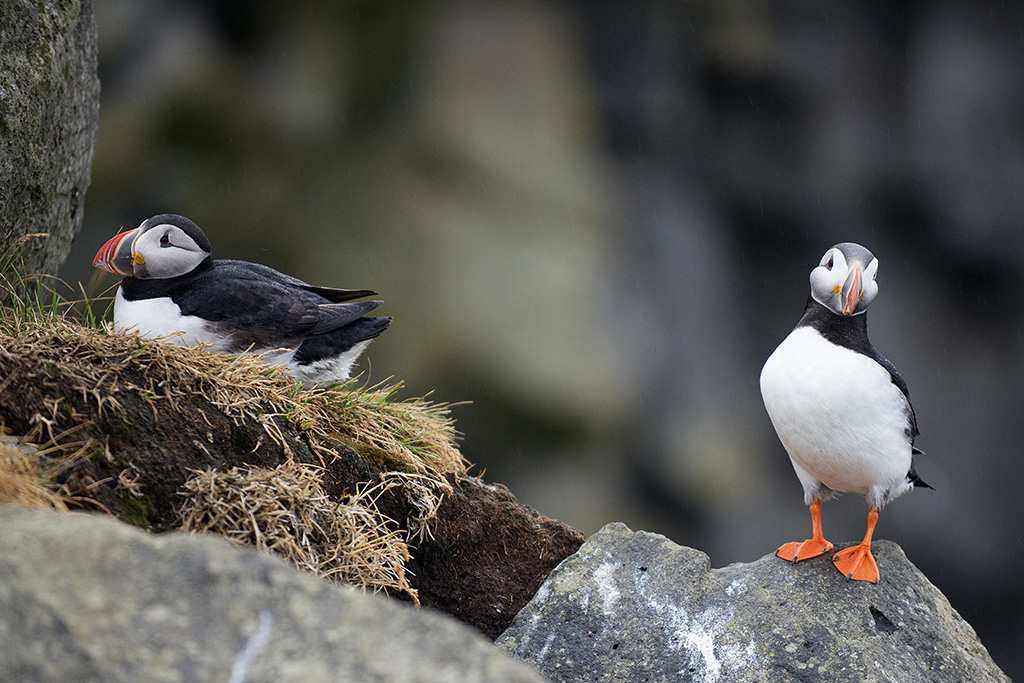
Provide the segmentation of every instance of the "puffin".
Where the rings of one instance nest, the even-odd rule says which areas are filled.
[[[834,546],[822,536],[820,504],[842,491],[862,495],[868,504],[867,531],[861,543],[835,553],[832,564],[848,579],[877,583],[881,575],[869,548],[879,513],[887,503],[916,487],[931,488],[919,477],[912,457],[923,453],[913,444],[919,432],[907,385],[897,369],[874,348],[867,335],[866,310],[878,293],[877,274],[879,261],[866,247],[846,241],[828,249],[810,275],[810,295],[798,324],[766,360],[759,378],[765,408],[803,488],[805,505],[809,506],[812,523],[812,538],[779,547],[776,556],[795,563],[822,555]]]
[[[159,214],[144,221],[138,228],[115,235],[98,250],[92,266],[123,277],[114,300],[114,329],[183,345],[205,344],[214,353],[259,353],[268,364],[284,364],[292,377],[304,386],[328,386],[348,380],[353,365],[370,341],[384,332],[392,322],[392,317],[367,317],[382,301],[352,301],[377,294],[370,290],[339,289],[311,285],[264,265],[237,260],[213,260],[208,237],[192,220],[176,214]]]

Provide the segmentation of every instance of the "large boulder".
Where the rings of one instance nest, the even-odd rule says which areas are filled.
[[[99,97],[97,34],[91,0],[46,3],[18,0],[0,3],[0,258],[10,252],[20,237],[44,232],[50,237],[29,239],[22,249],[26,274],[41,273],[56,274],[82,225],[84,196],[90,180],[90,169],[98,127]]]
[[[872,545],[881,573],[880,583],[848,582],[832,567],[828,556],[794,565],[770,555],[749,564],[735,564],[712,570],[707,556],[655,534],[631,531],[622,524],[609,524],[557,568],[497,642],[518,658],[534,663],[542,673],[556,681],[610,680],[675,681],[843,682],[888,681],[1009,681],[989,656],[972,629],[894,543],[881,541]]]
[[[221,538],[172,532],[155,536],[110,519],[81,514],[60,514],[0,505],[0,681],[100,681],[268,681],[517,681],[534,683],[543,680],[528,666],[509,658],[471,628],[441,614],[328,583],[292,568],[280,559],[254,550],[236,548]]]

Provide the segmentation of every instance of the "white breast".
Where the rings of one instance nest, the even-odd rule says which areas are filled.
[[[772,354],[763,367],[760,380],[762,394],[768,414],[803,483],[806,497],[810,499],[815,480],[834,490],[863,494],[871,505],[879,510],[887,501],[912,488],[905,479],[911,463],[911,443],[908,434],[907,401],[884,368],[867,356],[830,343],[811,327],[800,327],[793,331]]]
[[[210,351],[215,352],[222,352],[226,350],[223,340],[208,330],[206,321],[195,316],[182,316],[179,307],[168,297],[130,301],[124,298],[120,288],[118,288],[114,305],[114,327],[121,332],[136,332],[146,338],[161,338],[165,341],[181,345],[192,346],[202,343],[211,344]]]

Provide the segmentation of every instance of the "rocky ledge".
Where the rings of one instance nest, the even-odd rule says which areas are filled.
[[[321,580],[269,554],[236,547],[213,535],[149,534],[102,515],[54,513],[0,505],[0,680],[23,681],[363,681],[678,681],[841,682],[1008,682],[969,626],[894,544],[880,540],[874,550],[883,577],[878,585],[847,581],[823,558],[792,566],[770,555],[751,563],[711,569],[706,555],[655,534],[631,531],[622,524],[608,525],[557,567],[494,645],[477,631],[445,614]]]
[[[476,630],[437,612],[323,581],[269,554],[236,547],[213,535],[194,536],[174,531],[155,536],[104,516],[36,511],[0,505],[0,680],[21,682],[214,681],[242,683],[290,681],[437,682],[491,681],[532,683],[543,680],[531,667],[507,657]]]
[[[863,683],[869,681],[973,681],[1010,681],[996,666],[974,632],[937,589],[911,564],[897,544],[878,540],[872,547],[882,575],[879,584],[846,581],[832,566],[827,556],[794,565],[769,555],[754,562],[712,569],[706,554],[675,544],[661,535],[633,531],[618,523],[606,526],[557,567],[496,643],[518,658],[532,663],[552,681],[704,681]]]

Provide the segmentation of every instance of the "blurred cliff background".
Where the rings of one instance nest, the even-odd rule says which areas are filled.
[[[826,248],[841,240],[859,241],[880,257],[880,294],[869,314],[871,339],[908,380],[921,429],[919,471],[936,491],[917,491],[886,508],[876,537],[895,540],[973,626],[1010,677],[1024,678],[1024,596],[1018,576],[1024,557],[1021,437],[1024,366],[1024,7],[1020,2],[739,0],[335,2],[276,3],[235,0],[93,0],[100,34],[101,123],[82,230],[62,275],[90,286],[92,256],[106,238],[159,212],[185,213],[206,230],[217,257],[256,260],[320,285],[377,289],[396,323],[367,352],[369,380],[402,379],[408,394],[467,404],[455,408],[467,457],[526,503],[589,534],[613,520],[707,551],[714,566],[755,559],[810,532],[801,489],[761,404],[757,378],[764,360],[798,320],[808,293],[807,275]],[[825,533],[834,542],[860,540],[867,506],[849,494],[824,507]]]

